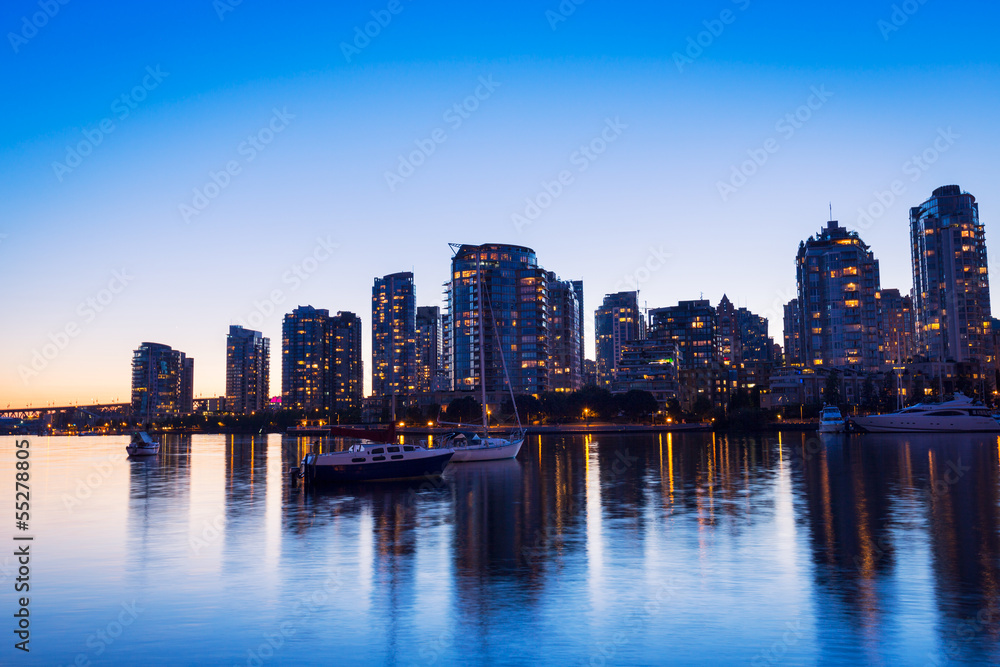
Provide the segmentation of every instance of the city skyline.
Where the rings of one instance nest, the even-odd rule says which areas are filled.
[[[6,286],[0,303],[19,320],[1,335],[0,405],[127,400],[129,351],[142,341],[162,341],[199,360],[196,395],[223,395],[226,364],[220,341],[229,325],[240,324],[279,341],[282,315],[303,304],[363,314],[363,362],[371,364],[368,280],[375,276],[411,270],[421,305],[439,305],[449,242],[490,241],[530,246],[551,266],[586,283],[585,356],[594,360],[592,313],[603,295],[636,289],[651,308],[704,297],[716,304],[723,295],[769,320],[770,336],[780,339],[782,308],[796,291],[790,254],[830,215],[861,235],[880,261],[883,287],[910,291],[909,212],[940,186],[957,182],[979,199],[988,235],[996,220],[994,159],[997,58],[987,31],[998,8],[975,5],[976,22],[960,6],[927,4],[896,26],[891,4],[834,8],[766,6],[740,0],[718,8],[580,4],[570,16],[546,14],[559,8],[519,3],[473,13],[408,3],[358,54],[343,48],[381,7],[322,7],[305,26],[294,8],[238,5],[220,15],[209,3],[177,3],[150,20],[129,9],[106,13],[67,6],[29,37],[19,36],[36,4],[8,6],[0,18],[8,30],[9,83],[38,105],[39,113],[14,115],[0,144],[1,256]],[[69,328],[76,332],[52,358],[31,361]],[[968,36],[944,49],[928,49],[944,31]],[[963,94],[926,95],[913,105],[913,93],[930,85]],[[294,40],[273,33],[281,22],[300,26]],[[121,58],[120,35],[129,35],[129,58]],[[271,373],[271,395],[278,394],[279,373]]]

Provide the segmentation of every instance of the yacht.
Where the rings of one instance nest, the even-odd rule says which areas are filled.
[[[867,432],[1000,432],[1000,424],[991,414],[989,408],[957,391],[953,400],[940,403],[920,403],[890,414],[854,418],[852,422],[858,429]]]
[[[821,411],[818,431],[821,433],[843,433],[846,429],[845,421],[842,414],[837,406],[825,405]]]
[[[507,438],[483,437],[478,434],[473,434],[462,432],[450,433],[444,436],[443,443],[445,447],[453,448],[455,453],[451,462],[465,462],[510,459],[516,458],[524,439],[523,431],[517,431]]]
[[[127,454],[134,457],[145,456],[152,456],[157,454],[159,450],[159,443],[152,440],[148,433],[144,431],[134,433],[129,444],[126,448]]]
[[[300,474],[307,483],[328,484],[368,481],[388,481],[430,477],[441,474],[454,454],[451,448],[439,448],[429,449],[416,445],[378,444],[365,444],[357,443],[344,451],[328,453],[307,453],[302,461]]]

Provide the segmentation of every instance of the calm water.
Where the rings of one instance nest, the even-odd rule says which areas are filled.
[[[688,433],[684,435],[531,437],[517,461],[451,466],[441,482],[310,492],[290,488],[282,470],[300,459],[304,442],[286,437],[195,436],[167,438],[158,460],[137,463],[123,459],[124,437],[32,438],[31,664],[310,664],[383,665],[482,664],[783,664],[826,663],[927,664],[1000,662],[1000,441],[994,436],[785,436],[747,439]],[[13,549],[2,549],[4,664],[27,656],[13,650]],[[13,499],[14,438],[1,438],[2,494]],[[2,539],[12,545],[13,515]]]

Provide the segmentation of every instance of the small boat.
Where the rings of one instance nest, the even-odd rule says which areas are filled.
[[[358,443],[344,451],[328,453],[309,453],[304,456],[301,466],[301,475],[307,483],[320,484],[330,484],[369,481],[389,481],[431,477],[441,474],[454,454],[451,448],[439,448],[429,449],[416,445],[376,444],[362,444]]]
[[[524,439],[523,431],[515,431],[507,438],[483,437],[477,434],[470,434],[461,432],[451,433],[444,436],[443,443],[445,447],[453,448],[455,453],[451,462],[466,462],[511,459],[516,458]]]
[[[126,448],[128,455],[136,457],[143,456],[152,456],[157,454],[160,446],[158,442],[153,441],[145,431],[133,433],[129,444]]]
[[[986,406],[957,391],[953,400],[940,403],[920,403],[893,413],[853,418],[853,424],[859,429],[866,432],[1000,432],[1000,425]]]
[[[818,431],[821,433],[843,433],[846,429],[845,421],[842,414],[837,406],[825,405],[821,411]]]

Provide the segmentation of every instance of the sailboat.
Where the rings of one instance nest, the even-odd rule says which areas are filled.
[[[456,463],[478,461],[503,460],[516,458],[525,438],[525,432],[521,424],[502,348],[491,306],[490,310],[505,380],[509,391],[517,425],[506,437],[491,437],[489,429],[489,415],[487,401],[484,344],[485,340],[483,327],[484,313],[483,307],[484,295],[482,280],[482,252],[477,250],[477,276],[478,320],[481,401],[482,413],[482,433],[453,432],[445,436],[443,446],[454,449],[454,454],[450,461]]]

